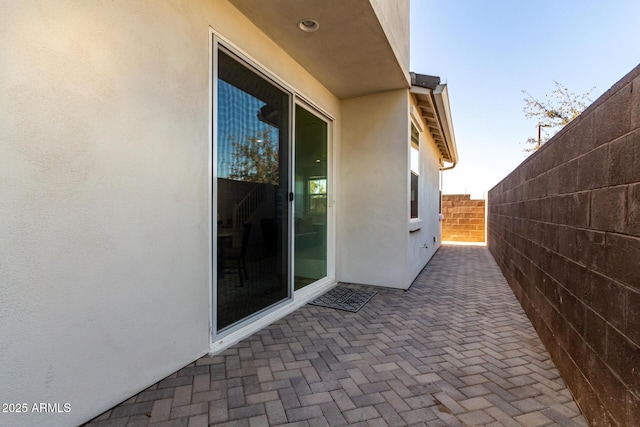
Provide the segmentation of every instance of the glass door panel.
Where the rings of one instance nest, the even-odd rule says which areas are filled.
[[[328,127],[326,122],[300,106],[295,106],[295,149],[294,194],[294,286],[296,290],[327,276],[327,167],[328,141],[327,133]]]
[[[218,54],[217,99],[217,162],[216,166],[217,186],[217,331],[220,331],[289,297],[289,219],[288,182],[290,95],[274,85],[231,55],[219,48]]]

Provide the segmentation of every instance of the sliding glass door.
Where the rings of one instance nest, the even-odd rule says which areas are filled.
[[[297,290],[327,276],[327,233],[328,145],[328,127],[326,122],[298,104],[295,108],[295,126],[294,209],[294,286]]]
[[[219,48],[217,64],[217,237],[217,289],[216,320],[218,332],[289,297],[289,156],[291,95],[272,83],[242,62],[232,54]]]
[[[214,335],[228,334],[245,324],[248,319],[265,312],[293,296],[294,291],[327,277],[328,189],[328,122],[318,114],[294,101],[294,94],[222,46],[217,46],[214,70],[214,92],[215,136],[213,174],[215,181],[213,187],[216,226],[215,239],[212,245],[215,249],[214,310]]]

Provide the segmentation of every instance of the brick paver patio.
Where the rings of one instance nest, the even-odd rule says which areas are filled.
[[[199,426],[214,425],[247,426],[287,425],[294,426],[338,426],[343,425],[394,426],[414,425],[443,426],[489,425],[500,426],[587,425],[535,332],[486,248],[469,246],[442,246],[408,291],[383,289],[357,314],[307,305],[221,354],[202,358],[96,418],[89,424],[96,426]]]

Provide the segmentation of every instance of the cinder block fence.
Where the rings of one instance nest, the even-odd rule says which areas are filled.
[[[485,242],[485,200],[471,200],[470,195],[442,195],[442,212],[444,217],[442,224],[442,241],[468,242]]]
[[[489,192],[488,205],[488,246],[547,348],[586,417],[591,425],[640,426],[640,65],[603,95],[576,119]]]

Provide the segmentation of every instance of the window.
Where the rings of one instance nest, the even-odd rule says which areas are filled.
[[[419,142],[419,134],[415,126],[412,123],[411,128],[411,145],[410,149],[411,153],[410,160],[411,177],[410,192],[410,218],[419,218],[418,206],[419,198],[419,167],[420,163]]]
[[[309,202],[310,202],[309,211],[312,214],[322,214],[326,213],[327,185],[327,181],[325,177],[321,178],[313,178],[309,179],[308,184],[308,192],[310,197]]]

